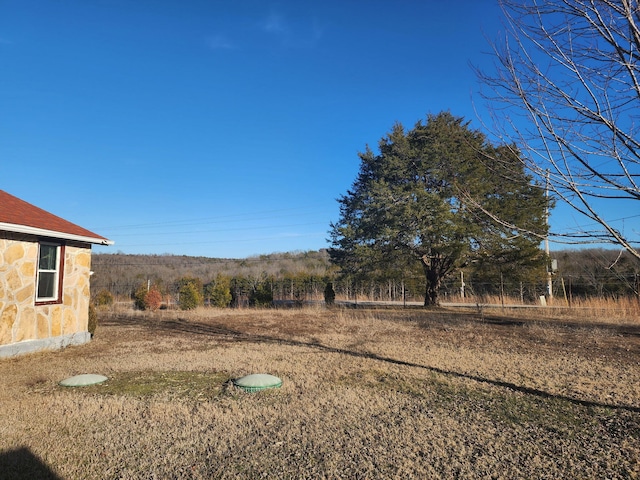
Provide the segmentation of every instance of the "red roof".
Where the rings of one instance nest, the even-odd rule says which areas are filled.
[[[105,238],[77,225],[72,223],[33,205],[7,193],[0,189],[0,223],[29,227],[40,230],[44,230],[63,234],[62,238],[69,236],[85,237],[86,240],[93,239],[97,241],[96,243],[111,242]],[[0,226],[0,229],[6,229],[6,226]]]

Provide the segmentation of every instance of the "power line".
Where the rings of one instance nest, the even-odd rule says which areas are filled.
[[[284,215],[272,215],[281,212],[299,212],[298,215],[307,215],[316,211],[321,212],[326,210],[309,210],[307,206],[293,208],[259,211],[255,211],[248,213],[232,214],[209,217],[189,219],[182,219],[170,220],[159,222],[109,226],[92,226],[93,229],[102,230],[136,228],[148,228],[170,226],[180,226],[203,225],[215,223],[221,220],[234,221],[240,222],[250,220],[263,220],[266,218],[280,218],[294,216],[290,214]]]
[[[233,243],[240,243],[255,242],[269,240],[274,240],[286,238],[293,238],[316,237],[320,235],[325,235],[325,232],[316,232],[314,233],[300,234],[278,235],[266,237],[254,237],[246,239],[235,239],[231,240],[227,239],[211,240],[189,242],[181,241],[166,243],[151,243],[125,244],[116,244],[120,247],[150,247],[173,246],[198,245],[203,245],[218,244],[222,243],[226,244]]]
[[[178,231],[150,233],[147,235],[166,235],[189,234],[217,233],[222,232],[256,230],[260,230],[282,228],[287,228],[303,226],[328,225],[328,222],[315,222],[311,223],[288,224],[282,225],[269,225],[253,227],[241,227],[221,229],[205,230]],[[118,234],[117,237],[146,235],[142,233],[125,233],[123,234]]]

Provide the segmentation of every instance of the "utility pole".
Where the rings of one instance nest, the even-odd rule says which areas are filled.
[[[548,169],[546,173],[545,199],[546,199],[545,213],[545,217],[547,226],[547,233],[545,236],[544,244],[545,246],[545,251],[547,258],[547,295],[549,300],[553,299],[552,280],[552,269],[549,263],[550,255],[549,240],[548,238],[549,220],[549,171]]]

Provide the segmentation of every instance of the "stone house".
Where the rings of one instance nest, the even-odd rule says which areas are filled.
[[[112,241],[52,214],[0,190],[0,357],[8,357],[31,352],[61,348],[90,341],[88,329],[88,314],[90,299],[90,284],[91,244],[112,245]]]

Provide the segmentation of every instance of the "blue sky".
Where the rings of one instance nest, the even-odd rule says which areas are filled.
[[[0,0],[0,188],[27,201],[117,242],[112,247],[94,247],[99,252],[151,253],[243,258],[251,255],[326,248],[329,223],[338,219],[337,198],[351,186],[359,167],[358,153],[368,144],[374,148],[397,120],[409,127],[428,114],[446,110],[470,120],[476,129],[483,112],[477,79],[470,66],[490,64],[488,38],[496,38],[501,27],[499,9],[495,0],[349,1],[279,1],[57,0]]]

